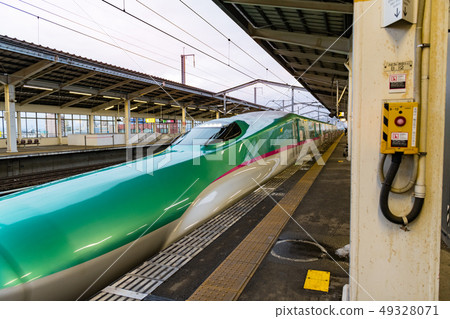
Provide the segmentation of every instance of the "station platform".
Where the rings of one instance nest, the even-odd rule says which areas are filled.
[[[323,155],[327,165],[321,166],[312,161],[290,167],[255,191],[191,233],[151,258],[90,298],[96,301],[175,301],[198,300],[287,301],[342,301],[343,286],[348,283],[349,262],[348,249],[350,229],[350,162],[343,156],[347,141],[344,136]],[[443,246],[441,261],[441,278],[450,278],[449,249]],[[450,288],[447,281],[441,279],[440,300],[450,300]]]
[[[121,163],[158,152],[164,149],[170,144],[159,142],[154,144],[125,146],[127,145],[103,146],[70,146],[66,145],[46,146],[38,146],[32,145],[18,148],[18,152],[11,153],[7,152],[5,148],[0,149],[0,187],[0,196],[31,186],[37,185],[55,180],[97,169]]]

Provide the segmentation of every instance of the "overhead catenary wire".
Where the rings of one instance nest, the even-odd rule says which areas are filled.
[[[102,33],[102,32],[69,18],[63,16],[51,11],[45,9],[23,0],[18,0],[21,2],[55,16],[61,19],[63,19],[97,33]],[[178,60],[160,54],[143,47],[136,44],[120,38],[109,35],[112,40],[117,40],[122,42],[153,54],[159,55],[163,57],[178,63]],[[221,86],[228,87],[222,83],[214,81],[210,79],[194,74],[187,72],[188,76],[189,75]],[[147,59],[151,61],[165,66],[180,72],[180,69],[154,59],[147,57]],[[43,0],[45,2],[67,12],[75,15],[81,18],[86,19],[86,18],[78,14],[76,14],[68,10]],[[206,72],[199,68],[200,71],[208,75],[212,75],[210,73]],[[95,23],[103,28],[107,28],[106,26],[98,24],[96,21]],[[138,55],[136,52],[128,49],[128,51],[134,53],[132,54]],[[115,32],[121,33],[119,31],[108,28]],[[248,95],[252,95],[249,92]],[[141,40],[138,41],[142,42]]]
[[[221,64],[225,65],[234,70],[247,77],[252,78],[254,78],[253,77],[246,73],[224,62],[210,54],[179,38],[173,35],[168,32],[163,30],[131,13],[130,12],[120,8],[106,0],[101,0],[105,3],[116,9],[121,11],[126,14],[143,23],[164,34],[169,37],[176,40],[193,49],[218,62]]]
[[[102,0],[103,2],[120,11],[139,21],[172,38],[209,57],[222,64],[227,66],[240,73],[252,79],[256,79],[250,75],[234,67],[206,52],[171,34],[161,29],[131,13],[128,11],[124,10],[108,1],[104,0]],[[283,95],[288,95],[273,88],[272,89]]]
[[[123,50],[124,52],[131,53],[135,55],[150,61],[163,65],[167,67],[178,71],[180,69],[175,68],[168,64],[158,61],[147,56],[121,46],[116,43],[111,43],[103,39],[99,38],[77,29],[38,15],[28,11],[24,9],[19,8],[4,2],[0,2],[2,4],[16,10],[26,14],[45,21],[49,23],[73,32],[110,46]],[[100,32],[89,27],[90,26],[83,25],[77,22],[62,16],[54,14],[57,16],[73,23],[77,24],[95,31],[96,32]],[[208,79],[203,78],[199,76],[193,75],[199,78],[203,79],[209,82],[216,83]],[[252,95],[244,90],[242,93]],[[286,94],[277,91],[285,96]],[[20,0],[24,3],[27,1]],[[123,40],[118,38],[118,40],[123,41]],[[39,9],[43,9],[38,7],[37,7]],[[29,3],[26,4],[30,5]],[[224,64],[223,62],[220,63]]]
[[[145,4],[139,0],[135,1],[140,4],[148,10],[152,12],[173,26],[192,37],[193,38],[213,51],[218,54],[227,59],[227,58],[234,63],[240,67],[248,72],[252,73],[257,76],[259,76],[251,70],[248,69],[244,66],[235,61],[232,60],[221,52],[213,47],[207,43],[203,41],[177,24],[172,22],[163,15],[159,13]],[[229,61],[228,63],[228,67],[230,65]]]

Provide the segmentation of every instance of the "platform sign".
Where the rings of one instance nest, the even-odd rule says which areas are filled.
[[[406,92],[406,74],[393,74],[389,75],[389,93],[402,93]]]
[[[154,118],[145,118],[145,123],[155,123],[156,121],[156,119]]]
[[[414,14],[414,0],[383,0],[383,18],[382,27],[387,27],[399,21],[406,21],[410,23],[415,23]]]

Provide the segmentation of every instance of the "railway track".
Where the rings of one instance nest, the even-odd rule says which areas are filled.
[[[16,192],[24,189],[28,187],[39,185],[45,183],[79,174],[86,172],[95,170],[114,165],[121,163],[122,161],[117,162],[97,165],[86,166],[75,168],[60,170],[41,172],[33,174],[20,175],[16,176],[4,177],[0,179],[0,196],[2,196]]]

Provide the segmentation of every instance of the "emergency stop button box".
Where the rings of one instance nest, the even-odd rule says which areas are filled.
[[[383,119],[382,128],[381,153],[386,154],[393,154],[396,152],[401,152],[405,154],[418,154],[418,126],[419,106],[417,102],[395,102],[389,103],[385,102],[383,106]]]

